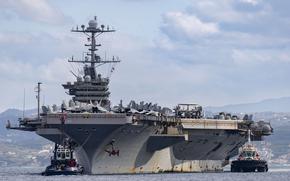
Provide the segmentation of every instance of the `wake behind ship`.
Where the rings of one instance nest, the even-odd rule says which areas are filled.
[[[72,32],[82,33],[86,35],[89,43],[85,45],[89,51],[83,60],[70,59],[69,62],[83,64],[83,75],[76,75],[76,81],[63,84],[64,89],[68,89],[68,94],[72,96],[68,106],[64,102],[60,107],[54,105],[51,110],[49,106],[42,106],[42,112],[35,118],[28,118],[20,119],[19,126],[13,127],[9,124],[7,128],[27,131],[31,131],[59,145],[69,142],[76,156],[78,163],[83,166],[85,174],[117,174],[140,173],[187,172],[197,172],[222,171],[224,166],[228,164],[230,158],[238,154],[238,150],[247,140],[247,131],[251,130],[253,140],[261,140],[263,136],[271,135],[273,130],[269,123],[260,121],[254,122],[246,116],[242,119],[233,115],[222,113],[212,118],[204,118],[202,107],[196,104],[180,104],[173,110],[149,103],[131,101],[127,106],[123,106],[122,100],[118,106],[111,106],[109,98],[110,93],[108,87],[110,79],[100,74],[96,68],[105,64],[114,64],[121,61],[114,57],[110,60],[102,59],[96,52],[101,45],[96,43],[96,38],[105,33],[110,33],[115,31],[103,25],[98,25],[96,19],[89,21],[88,26],[83,25],[79,28],[73,29]]]

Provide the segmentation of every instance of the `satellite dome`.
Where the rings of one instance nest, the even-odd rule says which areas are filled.
[[[88,75],[87,75],[84,77],[85,81],[86,82],[90,82],[91,81],[91,77]]]
[[[272,130],[270,126],[271,125],[263,125],[263,129],[262,127],[263,131],[263,132],[267,133],[271,133],[271,129]]]
[[[96,28],[97,27],[97,23],[96,20],[90,20],[88,24],[89,26],[89,28]]]

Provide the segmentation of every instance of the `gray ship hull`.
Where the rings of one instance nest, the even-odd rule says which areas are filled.
[[[65,136],[71,138],[78,146],[75,151],[79,163],[85,168],[85,172],[89,174],[119,174],[142,173],[179,172],[201,172],[222,171],[223,167],[227,162],[230,157],[236,154],[239,146],[246,142],[246,138],[240,135],[239,130],[207,129],[195,129],[185,130],[187,136],[175,134],[161,135],[155,134],[159,131],[159,126],[147,124],[136,125],[132,124],[68,124],[62,125],[52,124],[47,128],[39,128],[36,133],[54,142],[61,142],[61,138]],[[119,150],[119,155],[111,155],[105,150],[111,150],[110,140],[114,140],[114,147]]]

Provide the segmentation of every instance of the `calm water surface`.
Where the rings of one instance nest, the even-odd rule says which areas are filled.
[[[103,181],[128,181],[133,180],[156,181],[172,181],[176,180],[185,181],[193,180],[200,181],[253,181],[290,181],[290,169],[283,168],[270,170],[270,172],[266,173],[232,173],[228,172],[220,173],[195,173],[173,174],[154,174],[132,175],[94,175],[72,176],[41,176],[39,173],[45,169],[43,168],[2,168],[0,171],[0,180],[16,181],[18,180],[29,181],[35,181],[39,180],[44,181],[90,181],[94,181],[98,180]]]

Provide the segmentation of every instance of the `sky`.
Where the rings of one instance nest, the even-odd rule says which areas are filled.
[[[88,0],[79,1],[75,0],[8,0],[0,2],[0,82],[1,86],[0,111],[10,108],[17,108],[22,109],[25,95],[25,105],[27,109],[36,107],[35,88],[38,81],[42,82],[42,90],[41,103],[45,105],[60,104],[64,100],[68,101],[70,98],[60,84],[75,80],[70,71],[77,72],[81,65],[67,63],[67,59],[73,56],[80,59],[86,50],[83,44],[87,41],[84,35],[70,32],[71,28],[83,24],[87,25],[89,20],[96,16],[99,24],[105,24],[117,30],[114,34],[106,34],[96,40],[103,45],[98,52],[101,57],[108,57],[117,56],[123,61],[115,67],[113,74],[109,75],[109,67],[103,67],[100,71],[111,78],[110,88],[112,104],[117,104],[121,98],[125,103],[131,100],[153,102],[165,106],[172,107],[179,103],[197,103],[204,105],[218,106],[229,104],[255,102],[270,98],[290,96],[290,10],[290,1],[280,0],[108,0],[104,1]]]

